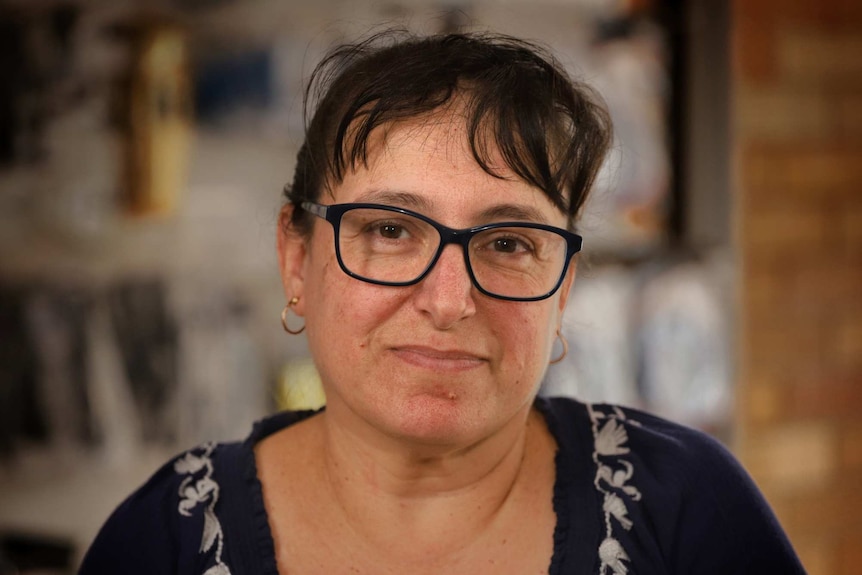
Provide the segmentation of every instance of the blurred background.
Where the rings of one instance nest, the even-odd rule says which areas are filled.
[[[328,47],[392,25],[421,32],[493,29],[549,45],[569,72],[599,88],[614,116],[617,139],[581,226],[586,248],[563,328],[572,347],[565,361],[550,368],[541,392],[636,406],[711,432],[733,449],[762,487],[811,574],[856,574],[862,562],[862,419],[862,4],[848,0],[447,0],[321,0],[311,3],[280,0],[0,0],[0,573],[70,573],[109,512],[171,455],[200,441],[243,438],[254,420],[278,409],[318,405],[322,400],[303,338],[285,335],[278,319],[284,303],[274,250],[276,217],[303,133],[303,82]]]

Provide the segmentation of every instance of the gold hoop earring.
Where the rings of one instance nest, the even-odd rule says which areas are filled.
[[[281,320],[283,328],[286,332],[293,335],[297,335],[302,333],[305,328],[304,324],[300,329],[296,330],[292,330],[288,325],[287,320],[287,314],[290,309],[299,302],[299,298],[295,296],[290,299],[288,303],[283,309],[281,315]]]
[[[550,361],[550,364],[554,364],[558,363],[563,360],[566,356],[568,352],[568,342],[559,330],[557,330],[556,335],[560,340],[562,344],[563,348],[562,354],[558,357]]]

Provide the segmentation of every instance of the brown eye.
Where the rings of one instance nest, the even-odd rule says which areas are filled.
[[[379,227],[379,231],[380,235],[388,239],[397,239],[402,236],[404,230],[403,227],[393,224],[385,224]]]
[[[494,241],[494,249],[499,252],[508,253],[515,253],[518,249],[518,241],[511,238],[501,238]]]

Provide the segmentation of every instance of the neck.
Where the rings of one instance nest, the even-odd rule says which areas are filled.
[[[376,545],[385,544],[393,535],[402,547],[405,534],[438,548],[468,543],[472,534],[480,533],[502,513],[523,479],[525,464],[538,422],[527,406],[501,428],[490,436],[468,445],[417,445],[406,440],[375,433],[360,425],[343,425],[350,416],[335,405],[328,407],[321,420],[323,431],[324,476],[349,525]]]

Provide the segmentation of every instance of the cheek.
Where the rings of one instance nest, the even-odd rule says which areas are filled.
[[[351,278],[342,272],[333,254],[331,258],[327,257],[313,263],[310,267],[306,282],[308,308],[306,314],[310,335],[317,331],[323,331],[323,337],[332,337],[348,329],[355,324],[356,319],[353,314],[360,308],[352,300],[355,290],[351,290],[349,285]]]
[[[516,304],[508,303],[508,307],[496,310],[494,316],[500,319],[494,329],[495,335],[502,346],[502,362],[509,365],[510,369],[531,372],[541,372],[545,368],[555,332],[552,326],[552,315],[551,304],[542,303],[540,307],[535,303]]]
[[[340,379],[342,370],[346,363],[351,363],[355,354],[355,350],[361,347],[359,318],[355,314],[360,307],[351,300],[352,291],[345,284],[350,278],[343,274],[334,258],[330,261],[318,262],[310,267],[305,286],[307,295],[306,322],[306,334],[310,353],[324,382]]]
[[[398,290],[377,286],[356,280],[348,276],[340,267],[334,254],[310,265],[306,288],[308,294],[306,315],[309,343],[316,358],[322,359],[335,349],[335,355],[346,360],[367,347],[375,331],[398,306]]]

